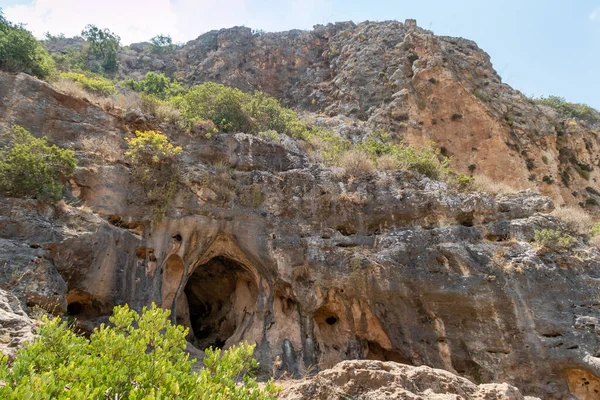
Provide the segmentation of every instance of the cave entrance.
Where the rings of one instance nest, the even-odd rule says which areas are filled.
[[[234,340],[238,340],[246,329],[251,325],[258,295],[258,287],[253,276],[244,266],[233,260],[220,256],[211,259],[206,263],[198,266],[189,278],[184,290],[189,312],[189,323],[191,330],[193,344],[200,349],[204,349],[210,346],[220,348],[226,345],[227,340],[235,336]]]

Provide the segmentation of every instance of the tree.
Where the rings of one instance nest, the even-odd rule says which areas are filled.
[[[47,201],[56,201],[61,198],[63,187],[62,181],[72,174],[75,168],[77,161],[72,150],[62,149],[54,145],[48,145],[46,138],[35,138],[26,129],[15,125],[10,133],[10,141],[7,147],[0,149],[0,193],[8,196],[23,197],[32,197]]]
[[[40,399],[170,399],[241,400],[245,399],[264,400],[275,399],[280,389],[270,380],[261,391],[251,372],[258,364],[252,357],[254,346],[244,343],[224,351],[207,349],[204,361],[205,367],[198,372],[192,370],[193,360],[185,353],[187,328],[171,325],[169,318],[170,311],[158,308],[153,304],[151,308],[144,308],[141,315],[125,306],[115,307],[110,326],[102,325],[92,333],[89,340],[70,331],[67,323],[58,318],[50,319],[44,317],[36,340],[18,351],[10,370],[5,359],[0,361],[0,381],[6,384],[0,388],[0,398],[9,400],[26,399],[36,400]]]
[[[151,45],[151,51],[154,53],[164,53],[172,51],[175,47],[170,36],[160,34],[150,39]]]
[[[107,29],[101,29],[94,25],[89,24],[85,28],[81,34],[83,38],[89,42],[89,54],[91,58],[89,67],[93,71],[99,69],[93,64],[98,61],[103,71],[107,73],[112,73],[116,72],[118,68],[117,53],[120,46],[120,37],[114,33]]]
[[[14,24],[8,21],[2,14],[2,10],[0,8],[0,69],[15,72],[24,72],[38,77],[42,79],[48,77],[51,73],[55,71],[55,65],[53,60],[37,39],[27,30],[21,25]]]

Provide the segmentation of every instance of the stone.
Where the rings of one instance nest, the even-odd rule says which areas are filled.
[[[423,366],[417,367],[400,364],[393,362],[367,361],[344,361],[331,368],[303,381],[284,381],[284,389],[279,398],[283,400],[305,400],[314,399],[323,400],[362,399],[385,400],[399,399],[450,400],[531,400],[540,399],[533,397],[524,397],[516,387],[505,384],[487,384],[477,385],[465,379],[443,370]]]
[[[33,340],[33,331],[34,323],[23,310],[18,299],[10,293],[4,290],[0,289],[0,354],[3,354],[11,360],[13,359],[17,350],[26,342]]]

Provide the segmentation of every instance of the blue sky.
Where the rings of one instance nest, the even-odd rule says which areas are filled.
[[[473,40],[491,56],[494,66],[505,82],[528,95],[560,95],[570,101],[587,103],[600,110],[600,0],[513,0],[495,1],[473,0],[374,0],[368,1],[346,0],[221,0],[217,2],[203,0],[0,0],[0,6],[9,20],[25,23],[38,37],[47,31],[72,35],[78,33],[87,22],[111,29],[121,36],[124,43],[145,40],[159,33],[169,33],[176,41],[188,41],[209,30],[239,25],[270,31],[293,29],[310,29],[314,24],[350,20],[355,22],[415,18],[420,26],[433,30],[437,35],[460,36]]]

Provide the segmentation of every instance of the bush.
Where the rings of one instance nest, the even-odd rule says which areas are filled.
[[[534,100],[536,104],[547,106],[552,108],[558,112],[563,118],[577,118],[589,121],[590,122],[600,122],[600,112],[585,104],[567,102],[563,97],[555,96],[549,96],[547,97],[541,97]]]
[[[495,195],[517,193],[519,190],[511,186],[506,183],[496,180],[494,180],[484,175],[476,175],[474,178],[474,189]]]
[[[590,235],[594,237],[600,235],[600,222],[598,222],[591,227],[590,231]]]
[[[158,308],[153,304],[150,309],[144,308],[141,315],[125,306],[114,308],[114,315],[110,318],[111,326],[101,325],[88,339],[74,334],[60,318],[50,319],[44,317],[36,339],[18,351],[10,370],[5,357],[0,364],[0,379],[4,384],[0,389],[0,397],[4,399],[167,399],[253,399],[260,400],[275,399],[280,389],[270,380],[261,391],[251,372],[258,364],[252,357],[255,346],[244,343],[224,351],[207,349],[204,368],[197,372],[192,369],[193,362],[185,352],[187,330],[180,326],[173,326],[168,319],[169,311]]]
[[[218,129],[224,132],[242,132],[254,134],[265,131],[273,130],[279,133],[285,133],[297,139],[309,140],[309,128],[299,120],[297,113],[292,110],[282,107],[277,100],[257,90],[254,94],[245,93],[238,89],[211,82],[208,82],[195,86],[185,93],[174,97],[171,101],[179,109],[186,124],[190,129],[197,121],[208,120],[213,122]]]
[[[78,83],[78,84],[91,93],[107,96],[116,94],[117,90],[113,82],[97,74],[91,73],[66,72],[61,74],[64,79],[68,79]]]
[[[377,169],[379,170],[388,171],[398,170],[400,165],[398,160],[393,156],[389,154],[379,156],[376,160]]]
[[[0,69],[6,70],[12,72],[24,72],[38,77],[42,79],[49,77],[55,70],[55,64],[53,59],[43,47],[41,43],[27,30],[23,26],[14,24],[8,21],[3,17],[0,8]]]
[[[62,149],[54,145],[48,145],[46,138],[35,138],[25,129],[19,126],[14,126],[10,133],[10,141],[7,147],[0,150],[0,192],[7,196],[24,197],[32,197],[47,201],[57,201],[62,197],[63,181],[73,173],[77,161],[72,150]]]
[[[551,251],[556,251],[567,250],[573,247],[576,242],[575,238],[557,229],[556,230],[550,229],[544,229],[540,230],[535,230],[534,241],[539,244],[541,248]]]
[[[586,212],[578,207],[565,206],[555,209],[552,213],[552,215],[564,223],[569,230],[581,234],[587,233],[593,225],[593,218]]]
[[[244,104],[248,104],[252,99],[251,95],[234,88],[228,88],[223,85],[212,82],[208,82],[192,87],[186,94],[177,97],[173,100],[174,104],[180,111],[189,128],[197,121],[202,120],[211,120],[221,131],[228,132],[244,132],[251,133],[252,123],[249,115],[244,108]]]
[[[365,151],[359,150],[352,150],[345,153],[341,156],[340,162],[340,166],[344,169],[346,173],[352,176],[357,177],[363,176],[371,174],[375,171],[375,166],[373,162]]]
[[[162,219],[175,192],[179,174],[178,156],[182,151],[181,147],[174,147],[165,135],[156,131],[135,131],[136,137],[127,139],[129,149],[126,153],[132,164],[132,172],[134,179],[140,183],[148,199],[153,204],[152,215],[152,222],[157,223]]]
[[[475,178],[471,176],[464,174],[461,173],[456,175],[453,180],[453,186],[455,186],[457,190],[466,192],[469,191],[473,191],[475,188]]]
[[[143,80],[137,81],[129,79],[122,82],[123,86],[129,88],[138,92],[142,92],[146,94],[152,95],[162,100],[163,100],[186,93],[186,89],[178,82],[167,77],[163,74],[157,74],[153,72],[148,72]]]

